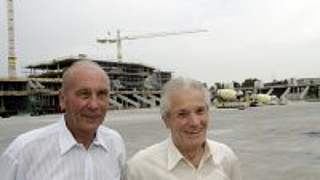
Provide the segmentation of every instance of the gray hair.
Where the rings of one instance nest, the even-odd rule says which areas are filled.
[[[199,81],[198,81],[191,79],[180,77],[172,79],[170,81],[166,83],[162,90],[162,94],[160,102],[160,111],[162,119],[166,119],[169,114],[171,103],[170,95],[174,92],[179,90],[186,89],[193,89],[198,91],[202,93],[204,97],[206,106],[207,106],[208,110],[210,106],[210,94],[207,88]]]
[[[99,64],[93,61],[87,60],[79,60],[81,61],[77,61],[73,63],[72,64],[72,65],[64,71],[62,78],[62,86],[61,90],[63,91],[67,84],[68,84],[68,80],[70,76],[71,75],[72,75],[77,67],[82,66],[94,67],[95,68],[99,71],[101,71],[105,73],[108,84],[108,90],[110,90],[110,80],[108,75]]]

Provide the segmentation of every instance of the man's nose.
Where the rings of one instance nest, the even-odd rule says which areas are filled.
[[[194,112],[191,112],[189,116],[189,121],[191,125],[198,125],[200,123],[200,119],[198,115]]]
[[[93,96],[89,99],[88,106],[90,109],[97,109],[99,106],[99,100],[96,95],[91,95]]]

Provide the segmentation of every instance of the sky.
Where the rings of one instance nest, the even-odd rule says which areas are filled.
[[[86,53],[89,57],[103,59],[116,59],[116,44],[97,44],[95,38],[114,37],[118,28],[123,36],[131,36],[162,32],[179,32],[206,29],[208,32],[122,41],[122,50],[124,61],[145,64],[164,71],[172,71],[175,76],[183,76],[196,79],[207,83],[236,81],[241,82],[248,78],[257,78],[265,82],[290,78],[320,77],[320,0],[194,0],[60,0],[14,0],[15,6],[16,52],[18,60],[18,76],[25,76],[27,71],[24,67],[31,64],[36,64],[40,62],[47,62],[55,58]],[[6,0],[1,0],[0,9],[0,77],[7,77],[7,39]]]

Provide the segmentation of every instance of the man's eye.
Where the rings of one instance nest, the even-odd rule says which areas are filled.
[[[85,98],[91,97],[90,96],[90,92],[86,91],[80,91],[76,93],[78,97],[86,99]]]
[[[179,118],[186,118],[189,114],[189,113],[184,111],[182,112],[178,112],[177,115]]]
[[[100,91],[102,92],[98,92],[98,97],[102,99],[103,99],[107,98],[109,94],[108,91]]]
[[[201,115],[205,113],[206,111],[207,110],[203,107],[200,107],[202,108],[198,108],[196,111],[196,114]]]

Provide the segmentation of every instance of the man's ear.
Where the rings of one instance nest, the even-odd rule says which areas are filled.
[[[65,110],[65,98],[64,94],[62,90],[59,90],[59,102],[60,110],[63,111]]]
[[[162,117],[162,118],[164,122],[166,127],[169,128],[170,128],[169,119],[167,116],[166,117]]]

